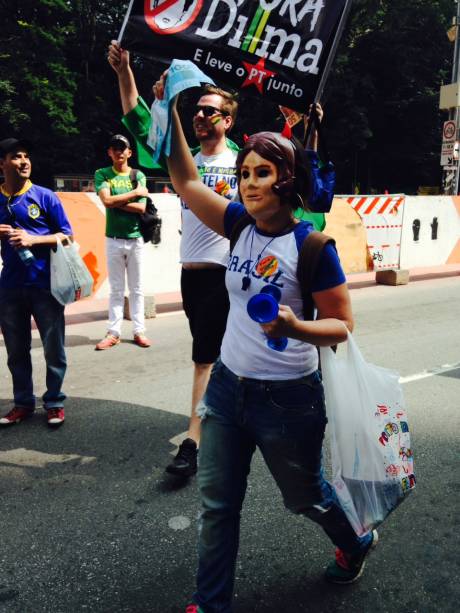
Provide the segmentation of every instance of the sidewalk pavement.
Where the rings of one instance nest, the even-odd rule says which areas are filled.
[[[107,318],[108,302],[108,298],[94,298],[76,302],[66,307],[66,320],[67,324],[75,324],[93,321],[103,320]],[[422,267],[410,269],[410,273],[409,282],[421,281],[456,276],[460,276],[460,263],[458,264],[447,264],[433,267]],[[182,301],[180,292],[155,294],[156,313],[164,313],[182,310]],[[369,272],[347,274],[347,280],[350,290],[360,289],[376,285],[375,278],[375,271]]]

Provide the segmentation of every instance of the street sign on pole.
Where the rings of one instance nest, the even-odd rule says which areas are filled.
[[[449,120],[443,123],[443,138],[442,143],[441,158],[440,163],[443,167],[447,166],[451,166],[456,163],[455,156],[455,148],[457,133],[457,129],[456,122],[452,120]]]

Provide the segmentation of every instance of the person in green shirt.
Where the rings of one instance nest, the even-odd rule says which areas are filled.
[[[130,143],[125,136],[118,134],[111,137],[107,153],[112,161],[112,166],[95,170],[95,189],[106,209],[106,248],[108,276],[110,286],[108,331],[106,335],[96,346],[96,350],[108,349],[120,343],[121,328],[123,317],[125,278],[126,274],[129,291],[129,303],[130,313],[133,324],[134,343],[143,348],[151,346],[151,341],[145,336],[144,313],[144,298],[141,282],[142,255],[144,242],[140,231],[139,214],[145,212],[147,191],[145,175],[140,171],[136,171],[137,186],[133,187],[130,176],[131,169],[128,162],[132,154]]]

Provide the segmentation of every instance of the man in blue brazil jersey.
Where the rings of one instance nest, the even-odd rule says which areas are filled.
[[[36,403],[33,387],[31,353],[31,316],[33,316],[41,337],[46,365],[46,390],[43,396],[43,403],[49,427],[60,426],[64,420],[64,404],[65,396],[61,389],[66,369],[66,358],[64,344],[65,329],[64,308],[52,295],[50,289],[50,250],[60,240],[71,239],[72,229],[61,202],[51,190],[33,184],[30,179],[32,164],[29,156],[31,145],[27,142],[13,138],[8,138],[0,141],[0,169],[5,181],[0,187],[0,238],[3,267],[0,276],[0,325],[4,338],[13,385],[14,406],[0,421],[1,427],[18,423],[33,415]]]

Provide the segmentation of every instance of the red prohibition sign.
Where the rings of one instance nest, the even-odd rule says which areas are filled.
[[[200,11],[203,4],[203,0],[144,0],[144,17],[147,24],[155,33],[163,35],[175,34],[186,29],[194,22]]]
[[[446,140],[449,140],[453,138],[455,134],[456,129],[456,125],[455,122],[451,121],[447,121],[444,125],[443,131],[443,135]]]

